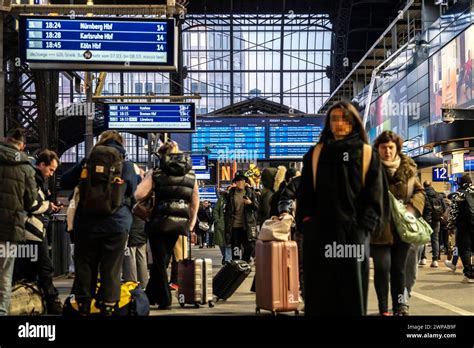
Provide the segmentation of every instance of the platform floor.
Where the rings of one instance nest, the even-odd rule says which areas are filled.
[[[454,273],[443,265],[444,255],[437,268],[431,268],[429,260],[427,266],[419,267],[418,278],[409,303],[410,307],[410,315],[439,315],[443,316],[458,315],[474,315],[474,284],[461,283],[463,277],[460,259],[457,271]],[[206,316],[211,315],[236,315],[240,316],[255,315],[255,294],[250,291],[254,273],[253,271],[233,296],[226,301],[220,301],[212,309],[205,305],[198,309],[192,306],[181,308],[178,303],[176,298],[174,298],[171,310],[161,311],[152,306],[151,315],[165,315],[169,316],[188,315]],[[211,248],[201,249],[193,247],[193,256],[200,257],[212,257],[214,274],[221,268],[221,256],[218,248]],[[373,282],[373,270],[371,266],[368,312],[369,315],[378,315],[377,299]],[[73,280],[62,277],[55,279],[55,284],[59,290],[61,299],[64,300],[70,291]],[[269,312],[262,311],[262,315],[270,315]],[[283,315],[294,315],[294,313],[284,313]],[[303,309],[303,303],[300,308]]]

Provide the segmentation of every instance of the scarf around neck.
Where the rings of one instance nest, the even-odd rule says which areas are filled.
[[[387,172],[390,176],[394,176],[394,175],[399,167],[400,167],[401,159],[398,153],[393,161],[388,161],[382,160],[382,162]]]

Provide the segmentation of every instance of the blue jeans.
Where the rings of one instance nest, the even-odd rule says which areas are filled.
[[[15,259],[14,257],[5,257],[7,258],[0,257],[0,315],[7,315],[9,310],[11,297],[11,292],[13,271],[14,267]],[[5,251],[9,250],[10,246],[14,245],[13,243],[1,242],[0,243],[3,247]]]
[[[230,262],[232,259],[232,251],[231,246],[219,246],[221,253],[223,257],[223,261],[226,262]]]
[[[438,260],[440,259],[439,255],[440,247],[439,243],[440,227],[440,222],[438,221],[436,222],[432,222],[431,226],[433,230],[431,237],[432,255],[432,259],[433,261]]]

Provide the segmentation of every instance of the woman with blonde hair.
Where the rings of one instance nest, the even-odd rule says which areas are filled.
[[[150,222],[146,226],[153,258],[153,262],[150,272],[150,278],[146,290],[150,303],[159,305],[158,309],[171,309],[172,299],[168,281],[167,269],[175,246],[179,236],[188,236],[190,230],[192,230],[196,222],[199,205],[199,193],[195,174],[191,169],[192,165],[190,157],[179,151],[178,144],[172,141],[168,141],[157,150],[160,157],[159,168],[149,171],[135,193],[135,197],[138,201],[144,198],[152,189],[155,194],[155,204]]]

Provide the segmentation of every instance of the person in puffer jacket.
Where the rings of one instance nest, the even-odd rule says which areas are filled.
[[[151,305],[158,304],[158,309],[163,310],[171,309],[172,299],[169,284],[167,269],[176,243],[180,235],[187,236],[196,223],[199,204],[199,193],[195,173],[191,170],[192,166],[190,157],[180,152],[177,142],[169,141],[159,148],[160,166],[156,170],[149,171],[135,193],[136,201],[143,199],[153,188],[155,194],[155,203],[150,222],[146,224],[146,228],[153,257],[153,263],[150,270],[150,278],[146,289],[146,293]]]

